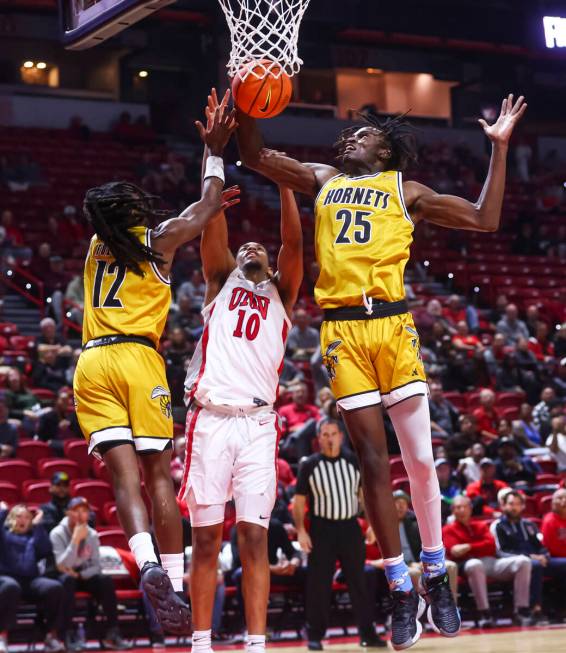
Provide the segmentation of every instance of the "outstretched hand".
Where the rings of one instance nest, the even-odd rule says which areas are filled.
[[[217,102],[214,104],[210,95],[208,104],[205,109],[206,119],[206,128],[201,121],[196,121],[195,124],[199,132],[200,137],[210,150],[211,154],[215,156],[221,156],[223,151],[231,136],[238,126],[235,118],[236,114],[236,110],[227,111],[226,108],[230,92],[227,91],[222,102],[218,104],[215,91],[213,88],[214,97]]]
[[[494,124],[490,125],[483,119],[479,119],[479,122],[483,128],[486,135],[493,143],[504,145],[508,144],[515,127],[527,109],[524,96],[520,96],[516,102],[514,102],[514,97],[511,93],[507,98],[503,99],[500,114],[497,120]]]
[[[224,211],[240,202],[240,187],[236,185],[224,190],[222,194],[222,198],[221,211]]]

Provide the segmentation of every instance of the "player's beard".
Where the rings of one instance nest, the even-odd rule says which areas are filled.
[[[242,268],[245,273],[257,272],[262,270],[263,268],[261,261],[258,259],[244,263]]]

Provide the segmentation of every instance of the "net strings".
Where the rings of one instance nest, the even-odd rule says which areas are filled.
[[[301,22],[310,0],[219,0],[229,27],[232,47],[227,67],[231,76],[239,75],[244,80],[249,74],[262,79],[269,71],[276,79],[284,72],[291,76],[298,72],[303,62],[298,55],[298,37]]]

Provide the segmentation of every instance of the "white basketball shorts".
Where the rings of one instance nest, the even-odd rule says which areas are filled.
[[[237,522],[243,521],[257,524],[267,528],[276,497],[277,472],[276,463],[280,430],[277,413],[268,409],[234,415],[196,406],[188,410],[186,431],[187,445],[186,463],[188,470],[185,498],[187,502],[193,527],[208,526],[224,522],[225,503],[234,497]]]

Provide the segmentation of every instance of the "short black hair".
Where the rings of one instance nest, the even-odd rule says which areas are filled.
[[[345,129],[340,134],[338,139],[334,145],[335,149],[339,151],[344,146],[346,141],[363,126],[370,126],[382,133],[391,152],[390,157],[384,170],[395,170],[404,171],[412,164],[417,163],[417,144],[413,126],[405,118],[407,113],[381,120],[375,114],[357,112],[357,116],[363,121],[364,125],[359,124]]]
[[[511,490],[506,493],[504,498],[503,501],[503,505],[505,505],[510,497],[514,497],[520,500],[522,504],[525,504],[525,498],[523,494],[516,490]]]
[[[322,428],[326,425],[332,424],[337,426],[341,433],[343,433],[343,425],[340,421],[333,418],[327,417],[323,417],[317,424],[317,436],[321,433]]]
[[[164,215],[164,211],[159,211],[153,208],[153,202],[156,198],[134,184],[123,181],[105,183],[86,192],[83,207],[85,215],[99,238],[104,242],[118,263],[124,265],[138,275],[144,276],[140,264],[146,261],[161,264],[165,262],[156,251],[144,244],[131,232],[129,228],[142,224],[144,220]]]

